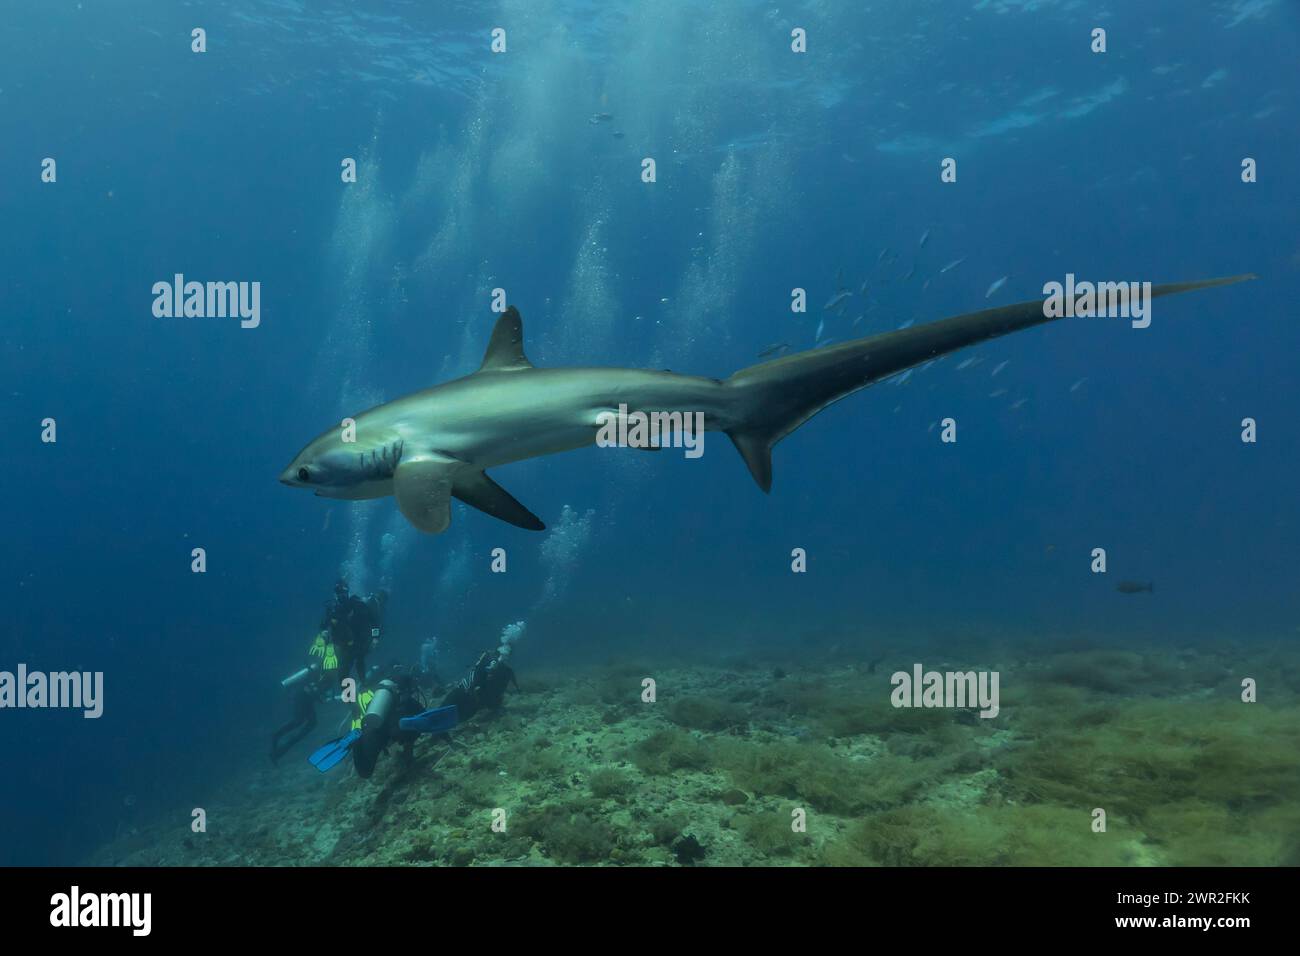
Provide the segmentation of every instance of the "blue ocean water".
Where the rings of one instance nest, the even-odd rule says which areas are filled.
[[[297,668],[334,579],[392,593],[381,657],[412,659],[432,632],[467,663],[511,621],[528,621],[517,667],[566,666],[658,645],[686,655],[819,646],[847,633],[898,646],[1099,635],[1181,644],[1296,639],[1297,323],[1297,8],[1282,0],[759,2],[88,2],[9,6],[0,29],[0,219],[6,507],[0,669],[103,671],[105,713],[0,710],[0,862],[71,863],[138,822],[188,810],[265,748],[266,726],[279,716],[278,679]],[[550,527],[530,534],[456,504],[448,533],[425,537],[406,524],[392,501],[332,502],[280,486],[275,477],[306,442],[342,417],[477,368],[493,324],[492,289],[519,308],[534,364],[644,366],[725,378],[778,342],[795,351],[835,341],[1036,297],[1064,275],[1161,283],[1254,271],[1260,281],[1157,301],[1151,327],[1078,319],[1000,339],[845,399],[776,447],[774,491],[763,496],[724,437],[710,434],[703,457],[591,449],[509,465],[493,475]],[[154,317],[152,286],[179,273],[198,280],[261,282],[261,320]],[[1151,601],[1124,600],[1113,591],[1117,577],[1157,582]],[[960,423],[957,445],[942,444],[931,425],[950,415]],[[1092,548],[1107,548],[1111,574],[1090,574]],[[491,549],[507,549],[509,573],[489,573]],[[791,549],[807,549],[810,573],[790,573]],[[822,307],[844,287],[854,292],[843,314]],[[807,289],[808,312],[791,313],[793,288]],[[957,159],[957,182],[940,181],[943,158]],[[340,181],[344,158],[357,160],[357,183]],[[791,52],[793,29],[807,30],[807,53]],[[194,547],[206,549],[207,572],[191,573]],[[1259,441],[1241,442],[1246,417],[1258,421]],[[57,443],[41,441],[44,419],[57,421]],[[206,30],[207,52],[191,51],[193,29]],[[1257,161],[1258,181],[1242,182],[1244,158]]]

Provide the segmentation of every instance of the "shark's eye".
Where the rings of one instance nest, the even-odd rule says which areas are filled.
[[[309,482],[310,478],[310,473],[306,467],[300,467],[297,473],[298,479],[303,482]]]

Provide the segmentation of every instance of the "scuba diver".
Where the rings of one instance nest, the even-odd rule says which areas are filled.
[[[415,676],[400,665],[394,665],[384,679],[357,697],[357,715],[351,722],[349,732],[321,747],[309,757],[309,762],[321,772],[326,772],[351,754],[357,774],[364,779],[371,776],[380,755],[393,743],[401,745],[403,762],[412,761],[414,741],[420,734],[445,735],[458,724],[457,707],[448,705],[426,710]]]
[[[271,744],[271,759],[274,764],[314,729],[316,725],[316,704],[328,696],[328,683],[319,664],[312,663],[280,682],[281,686],[291,692],[292,717],[273,732]]]
[[[470,676],[458,682],[444,698],[443,706],[456,706],[460,720],[466,720],[479,710],[485,708],[494,710],[500,707],[510,683],[518,692],[519,687],[513,670],[506,661],[508,656],[499,649],[495,651],[484,651],[473,666]]]
[[[324,671],[333,672],[333,678],[341,683],[354,672],[359,682],[366,681],[366,656],[379,642],[383,614],[388,594],[382,590],[365,599],[350,593],[346,582],[341,579],[335,584],[333,596],[326,606],[320,629],[309,650],[310,655],[321,657]]]
[[[395,663],[374,690],[367,690],[357,699],[357,717],[352,720],[349,732],[319,748],[308,760],[321,772],[329,771],[351,753],[359,776],[365,778],[371,775],[379,756],[391,742],[402,744],[404,760],[413,759],[414,740],[422,733],[444,737],[450,742],[450,731],[482,709],[495,710],[501,706],[509,686],[519,687],[515,673],[508,663],[513,644],[525,630],[522,621],[505,628],[499,648],[482,652],[467,678],[454,685],[438,707],[428,708],[423,688],[429,685],[434,638],[424,643],[421,666],[413,669]]]

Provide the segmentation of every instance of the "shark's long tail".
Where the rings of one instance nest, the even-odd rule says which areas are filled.
[[[829,405],[866,386],[934,358],[994,338],[1054,320],[1044,314],[1044,301],[1040,299],[944,319],[916,327],[880,334],[829,347],[794,354],[738,371],[723,383],[735,392],[735,425],[726,429],[759,486],[766,492],[772,487],[771,450],[777,443]],[[1234,276],[1154,286],[1150,294],[1154,297],[1231,284],[1255,277],[1252,273]]]

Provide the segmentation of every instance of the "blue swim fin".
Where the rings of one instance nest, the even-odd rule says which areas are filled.
[[[456,705],[449,705],[427,710],[417,715],[400,719],[399,723],[401,730],[409,732],[437,734],[447,732],[455,728],[458,723],[458,714]]]
[[[362,735],[360,729],[356,729],[344,736],[329,742],[317,750],[308,758],[310,763],[319,771],[324,773],[331,769],[345,758],[349,752],[351,745],[357,741]]]

